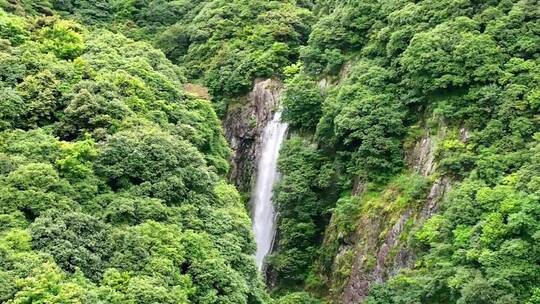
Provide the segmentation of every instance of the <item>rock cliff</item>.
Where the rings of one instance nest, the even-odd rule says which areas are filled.
[[[278,104],[283,89],[283,85],[280,81],[272,79],[255,80],[252,91],[242,98],[238,104],[231,105],[224,120],[224,128],[227,139],[232,149],[232,154],[230,176],[230,181],[236,185],[240,191],[249,192],[252,187],[252,183],[256,173],[257,164],[262,138],[261,139],[262,132],[267,123],[272,119],[272,114]]]
[[[437,210],[441,201],[451,188],[452,178],[440,174],[437,170],[436,151],[439,144],[445,139],[445,128],[441,127],[437,134],[430,134],[427,130],[407,149],[405,157],[407,168],[405,175],[425,181],[426,186],[420,197],[403,206],[399,206],[403,195],[395,184],[390,184],[379,193],[379,203],[373,203],[373,198],[364,195],[368,188],[359,180],[354,180],[352,194],[357,197],[358,203],[363,208],[356,221],[356,227],[353,234],[348,236],[338,236],[334,235],[332,220],[325,238],[326,246],[332,241],[338,239],[340,244],[334,259],[334,264],[327,282],[330,287],[330,297],[334,303],[362,303],[373,284],[383,282],[395,275],[402,269],[413,267],[415,260],[415,254],[408,241],[410,233],[432,216]],[[463,136],[462,140],[466,140],[468,136]]]
[[[415,257],[413,250],[407,244],[407,235],[414,227],[418,227],[435,213],[441,200],[449,190],[451,186],[451,178],[444,176],[440,177],[436,176],[435,152],[437,147],[437,142],[441,135],[435,136],[426,134],[416,142],[413,149],[407,153],[408,166],[411,171],[433,181],[426,196],[421,205],[414,205],[406,208],[392,216],[389,212],[375,213],[380,216],[366,216],[361,226],[357,232],[357,238],[363,245],[356,250],[356,255],[350,276],[343,291],[342,298],[342,303],[360,303],[368,294],[371,285],[385,281],[390,277],[396,275],[402,268],[409,268],[414,265]],[[370,264],[369,255],[375,255],[375,261]]]

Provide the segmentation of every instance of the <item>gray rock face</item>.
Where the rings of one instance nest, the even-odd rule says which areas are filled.
[[[419,174],[423,176],[428,176],[434,173],[435,169],[435,146],[434,137],[427,135],[417,141],[413,149],[407,156],[407,162],[410,168]]]
[[[377,244],[377,239],[385,224],[377,221],[370,223],[365,228],[370,230],[367,238],[367,242],[363,248],[357,252],[356,260],[354,264],[349,280],[343,292],[342,303],[360,303],[364,300],[368,293],[372,284],[386,281],[388,277],[396,274],[400,269],[413,266],[414,262],[414,254],[402,244],[400,238],[406,227],[407,223],[414,215],[411,209],[405,211],[392,227],[381,244]],[[366,263],[368,256],[372,254],[370,249],[376,248],[375,261],[374,268]],[[392,255],[392,251],[397,252]]]
[[[252,182],[255,176],[262,140],[262,133],[265,127],[272,118],[273,113],[279,102],[283,89],[282,83],[276,80],[270,79],[256,80],[252,90],[245,98],[245,102],[241,105],[231,106],[224,121],[224,128],[226,137],[232,149],[231,169],[229,179],[233,183],[242,191],[249,192],[252,187]]]
[[[433,184],[431,188],[427,198],[426,203],[423,208],[421,214],[422,219],[428,219],[434,215],[438,211],[438,207],[439,203],[450,190],[452,185],[452,181],[449,177],[445,176],[437,179]]]
[[[384,218],[370,218],[362,222],[357,237],[363,240],[363,245],[357,248],[356,255],[351,274],[342,294],[341,303],[362,303],[367,296],[372,284],[383,282],[395,275],[403,268],[410,268],[414,266],[415,258],[414,252],[408,247],[402,235],[407,231],[409,222],[418,227],[437,212],[439,204],[451,188],[452,181],[448,176],[437,177],[433,183],[420,209],[411,207],[404,210],[399,217],[391,223],[387,223]],[[409,168],[419,174],[426,177],[433,176],[436,171],[436,161],[435,157],[437,138],[444,138],[444,126],[436,137],[426,133],[423,137],[419,139],[406,155],[406,160]],[[353,184],[353,195],[360,195],[364,190],[361,182],[355,180]],[[467,138],[467,131],[461,131],[462,137]],[[367,261],[374,258],[374,262],[368,263]],[[390,228],[384,228],[391,224]]]

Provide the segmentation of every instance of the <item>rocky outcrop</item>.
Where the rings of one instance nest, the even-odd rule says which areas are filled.
[[[416,142],[413,149],[407,154],[406,158],[409,168],[418,173],[424,176],[428,176],[434,173],[435,167],[435,144],[433,136],[425,136]]]
[[[349,278],[343,290],[341,303],[361,303],[367,295],[372,284],[383,282],[395,275],[402,269],[413,267],[415,260],[414,252],[407,245],[407,234],[411,226],[418,227],[437,212],[439,204],[450,189],[452,180],[447,176],[436,177],[436,161],[435,156],[437,141],[445,137],[445,129],[442,127],[438,135],[431,135],[426,132],[424,136],[418,139],[406,155],[406,161],[410,170],[427,178],[434,179],[422,205],[404,209],[397,217],[384,213],[378,216],[365,217],[360,224],[356,237],[359,244]],[[353,194],[360,195],[363,190],[362,184],[355,180]],[[460,131],[464,139],[469,137],[466,131]]]
[[[256,80],[252,91],[243,98],[240,103],[231,105],[224,120],[224,128],[227,139],[232,149],[231,169],[229,178],[241,191],[248,192],[252,189],[252,181],[255,176],[262,138],[261,137],[264,128],[268,122],[272,119],[272,115],[279,102],[283,87],[280,81],[272,79],[266,79],[264,80]]]
[[[449,176],[445,176],[437,179],[433,184],[428,195],[426,202],[423,209],[422,208],[421,217],[423,220],[428,219],[435,214],[438,210],[439,203],[449,191],[451,189],[452,181]]]

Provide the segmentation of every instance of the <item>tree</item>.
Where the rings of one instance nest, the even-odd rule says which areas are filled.
[[[213,198],[207,195],[208,190],[216,180],[214,174],[207,169],[206,164],[201,154],[190,144],[158,129],[152,128],[148,129],[139,128],[131,130],[119,132],[112,136],[104,143],[96,164],[96,170],[99,175],[107,178],[112,189],[130,189],[140,194],[162,199],[167,203],[173,205],[179,205],[196,199],[208,200]]]
[[[79,269],[89,278],[95,281],[99,280],[108,264],[108,260],[111,253],[111,242],[109,228],[98,219],[86,214],[75,212],[60,214],[54,210],[36,219],[30,228],[33,248],[46,252],[53,256],[59,267],[68,272],[73,273]]]
[[[84,39],[82,33],[82,28],[76,23],[65,20],[43,19],[42,20],[44,26],[36,33],[40,44],[44,52],[51,52],[61,59],[74,59],[82,53],[84,46]]]
[[[316,82],[304,76],[297,76],[286,82],[285,90],[282,102],[284,108],[283,117],[286,121],[290,122],[292,126],[299,129],[314,130],[316,127],[322,114],[322,109],[321,109],[324,98],[319,87]]]
[[[68,278],[56,265],[50,263],[46,263],[34,270],[30,277],[19,280],[17,284],[20,290],[15,294],[14,298],[5,302],[11,304],[36,303],[92,303],[92,285],[88,284],[84,279],[80,280]]]
[[[317,304],[322,303],[320,300],[313,298],[307,293],[301,292],[297,292],[299,293],[291,293],[280,298],[277,302],[277,303],[282,304]]]

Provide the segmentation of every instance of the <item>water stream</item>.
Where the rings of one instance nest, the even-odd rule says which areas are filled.
[[[259,160],[256,183],[254,191],[252,195],[253,219],[253,229],[255,236],[257,248],[256,253],[256,262],[259,270],[263,270],[264,260],[265,256],[271,252],[275,233],[275,219],[276,215],[272,199],[272,189],[279,176],[277,169],[277,163],[280,147],[286,135],[288,125],[281,121],[281,112],[277,111],[274,115],[273,119],[268,123],[263,132],[263,137],[261,153]]]

